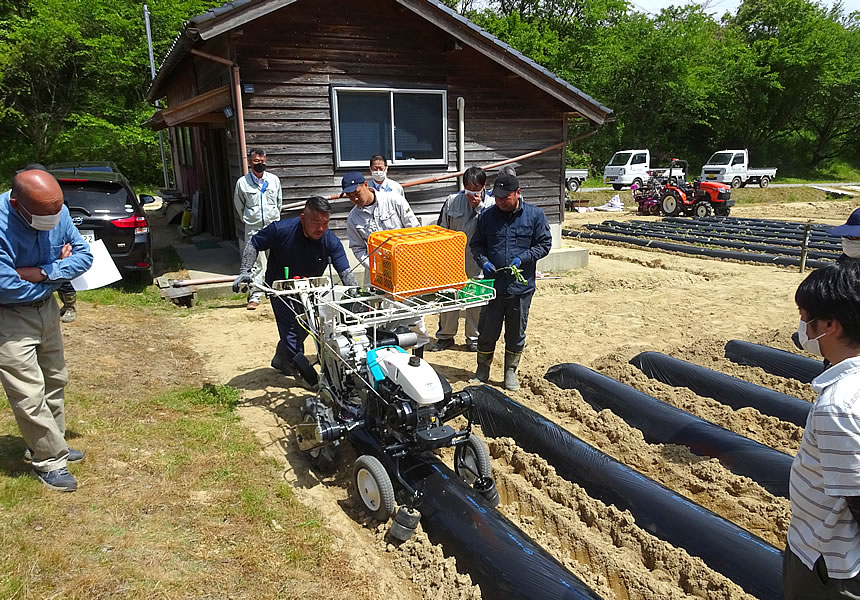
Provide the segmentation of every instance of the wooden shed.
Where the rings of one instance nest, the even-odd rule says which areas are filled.
[[[567,140],[570,123],[575,133],[594,131],[610,117],[611,110],[516,51],[436,0],[236,0],[191,19],[175,40],[148,93],[149,100],[166,99],[166,106],[146,123],[154,129],[169,128],[177,187],[190,197],[198,192],[201,223],[205,230],[226,239],[234,238],[233,185],[247,170],[247,150],[261,148],[267,153],[268,170],[281,178],[286,213],[308,196],[338,194],[342,175],[351,170],[369,171],[369,156],[380,153],[389,159],[389,177],[400,182],[457,172],[458,166],[487,165],[556,145]],[[556,235],[564,216],[564,145],[515,163],[525,198],[545,211]],[[456,177],[405,189],[408,202],[426,223],[435,218],[445,197],[459,189]],[[343,239],[349,200],[336,200],[330,226]]]

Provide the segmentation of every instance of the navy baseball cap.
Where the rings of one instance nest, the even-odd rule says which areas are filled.
[[[367,182],[362,172],[354,171],[346,174],[342,180],[342,191],[347,194],[355,191],[360,184]]]
[[[505,171],[501,171],[497,176],[495,180],[492,195],[495,197],[506,197],[512,192],[516,191],[520,188],[518,178],[517,176]]]
[[[829,230],[829,234],[842,237],[860,237],[860,207],[852,212],[845,224],[833,228]]]

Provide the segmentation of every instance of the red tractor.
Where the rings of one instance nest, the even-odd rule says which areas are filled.
[[[664,185],[660,195],[660,208],[665,216],[677,216],[682,213],[701,218],[713,215],[728,216],[735,201],[731,199],[731,188],[728,184],[696,180],[691,184],[685,181],[681,177],[673,176],[673,169],[677,172],[688,173],[688,163],[684,160],[673,159]]]

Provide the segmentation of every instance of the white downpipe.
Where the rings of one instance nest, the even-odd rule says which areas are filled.
[[[465,101],[463,97],[457,97],[458,123],[458,171],[462,173],[465,169],[465,145],[464,134],[465,112]],[[459,189],[464,189],[463,177],[461,174],[458,178],[458,183]]]

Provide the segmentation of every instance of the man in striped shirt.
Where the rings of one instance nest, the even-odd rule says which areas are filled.
[[[786,600],[860,598],[860,447],[860,262],[851,261],[815,270],[798,287],[795,297],[801,319],[798,331],[801,344],[809,352],[822,355],[833,365],[811,382],[818,396],[809,414],[800,448],[792,466],[790,477],[791,518],[783,564],[783,581]]]

